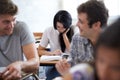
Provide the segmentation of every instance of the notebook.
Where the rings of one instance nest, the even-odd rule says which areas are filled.
[[[62,56],[52,56],[42,55],[40,58],[41,61],[47,61],[58,60],[62,59]]]

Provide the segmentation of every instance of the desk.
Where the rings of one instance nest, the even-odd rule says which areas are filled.
[[[40,61],[40,66],[53,66],[59,61]]]
[[[58,61],[62,59],[62,57],[60,56],[54,56],[42,55],[40,58],[40,66],[45,66],[43,65],[48,66],[55,65]]]
[[[37,39],[41,39],[41,38],[43,34],[42,32],[34,32],[33,34],[36,40]]]

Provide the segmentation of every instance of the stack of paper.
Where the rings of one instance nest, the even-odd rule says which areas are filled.
[[[52,56],[42,55],[40,58],[41,61],[46,61],[59,60],[63,58],[60,56]]]

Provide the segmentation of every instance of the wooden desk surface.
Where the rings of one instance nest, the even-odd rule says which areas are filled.
[[[40,66],[53,66],[59,61],[40,61]]]
[[[40,40],[42,37],[43,36],[35,36],[35,40]]]

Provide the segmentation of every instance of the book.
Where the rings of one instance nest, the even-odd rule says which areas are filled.
[[[41,61],[49,61],[58,60],[62,59],[62,56],[54,56],[42,55],[40,58]]]

